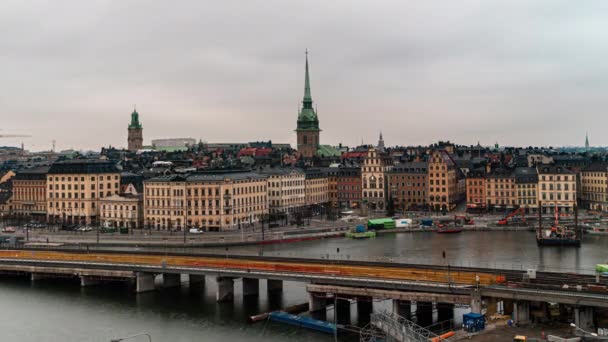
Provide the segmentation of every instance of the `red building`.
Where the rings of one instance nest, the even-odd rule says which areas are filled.
[[[359,208],[362,200],[361,177],[361,167],[344,167],[339,169],[337,176],[337,183],[338,203],[340,207],[347,208]]]

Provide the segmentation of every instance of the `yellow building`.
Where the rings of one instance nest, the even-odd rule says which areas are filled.
[[[386,155],[379,152],[374,148],[369,148],[366,155],[363,160],[363,164],[361,168],[362,196],[362,202],[371,210],[385,210],[388,198],[387,189],[387,183],[386,173],[392,168],[392,160]]]
[[[580,190],[581,200],[584,207],[591,210],[604,211],[608,211],[608,163],[604,162],[597,162],[590,165],[581,171],[580,176],[581,189]]]
[[[226,172],[224,173],[195,173],[187,175],[173,175],[157,177],[144,181],[144,224],[146,228],[151,228],[167,230],[181,230],[185,228],[198,228],[210,231],[220,231],[237,229],[242,226],[252,224],[268,213],[268,178],[259,174],[248,172]]]
[[[144,219],[143,212],[142,196],[134,195],[116,195],[118,194],[102,198],[100,201],[100,219],[102,227],[127,228],[132,229],[139,229],[143,228],[143,223]]]
[[[99,200],[119,193],[120,189],[120,173],[113,162],[102,160],[70,160],[54,163],[50,168],[47,175],[47,191],[46,195],[47,209],[47,217],[50,222],[70,224],[98,224],[100,207]]]
[[[42,221],[46,219],[47,208],[46,195],[47,188],[46,179],[49,167],[40,167],[42,168],[29,169],[20,171],[12,180],[13,184],[13,214],[19,216],[24,216]]]
[[[305,204],[308,206],[316,206],[326,204],[329,202],[329,179],[327,173],[319,169],[308,169],[305,173]]]
[[[514,209],[517,205],[517,194],[515,182],[515,175],[512,171],[500,169],[494,170],[489,173],[486,178],[486,199],[488,207],[507,209]]]
[[[268,195],[270,211],[274,213],[291,213],[300,212],[306,206],[305,175],[301,170],[295,169],[272,168],[262,170],[260,173],[268,177]]]
[[[517,167],[515,170],[515,182],[517,193],[517,205],[525,210],[526,213],[535,213],[538,209],[538,198],[537,194],[538,190],[538,177],[537,170],[532,167]]]
[[[544,164],[539,164],[537,170],[539,179],[538,188],[538,199],[542,204],[542,209],[544,213],[553,213],[556,206],[559,212],[572,212],[576,204],[576,175],[571,171],[563,167],[559,166]]]
[[[459,171],[450,155],[445,150],[436,150],[431,153],[428,164],[428,194],[429,198],[428,202],[430,206],[436,210],[440,210],[449,211],[455,208],[456,204],[461,198],[464,193],[460,193],[458,184],[459,178],[457,173]]]

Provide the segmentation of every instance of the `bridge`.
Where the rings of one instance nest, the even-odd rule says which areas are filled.
[[[428,314],[428,308],[436,307],[440,318],[448,316],[454,305],[470,305],[472,312],[495,313],[500,305],[506,313],[513,312],[514,321],[526,324],[530,319],[531,308],[551,302],[572,307],[576,324],[583,329],[593,329],[594,313],[597,308],[608,308],[608,281],[602,277],[590,275],[504,270],[348,260],[329,260],[265,256],[248,256],[223,254],[162,253],[141,251],[81,250],[26,247],[22,249],[0,250],[0,274],[28,274],[34,282],[43,278],[78,278],[82,286],[96,285],[106,281],[125,281],[133,283],[136,292],[155,291],[155,277],[162,277],[162,287],[180,286],[182,275],[188,275],[190,282],[204,282],[206,278],[214,278],[217,283],[216,300],[229,302],[234,296],[234,279],[242,279],[242,293],[246,296],[259,294],[259,280],[266,280],[268,291],[282,291],[282,281],[306,282],[309,295],[309,308],[311,312],[323,313],[329,303],[334,302],[338,314],[346,312],[344,306],[355,300],[361,316],[370,315],[374,299],[392,299],[394,313],[405,317],[411,314],[413,301],[426,311],[417,313],[418,316]]]

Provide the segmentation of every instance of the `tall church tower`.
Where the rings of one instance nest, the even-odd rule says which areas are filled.
[[[139,120],[139,114],[135,108],[131,115],[131,121],[128,127],[128,150],[134,152],[140,149],[142,149],[143,145],[143,128]]]
[[[316,155],[317,150],[320,143],[319,139],[320,135],[319,122],[316,111],[313,107],[313,103],[311,95],[309,76],[308,58],[308,52],[306,52],[305,79],[305,86],[304,95],[302,103],[302,108],[299,113],[297,123],[297,149],[304,158],[311,158]]]
[[[589,144],[588,133],[586,133],[585,145],[585,149],[588,150],[589,150],[590,145]]]

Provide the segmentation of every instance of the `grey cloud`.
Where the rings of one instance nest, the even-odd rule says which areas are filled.
[[[608,144],[600,128],[608,123],[604,110],[608,76],[605,20],[608,4],[601,0],[576,3],[569,1],[369,1],[177,1],[6,1],[0,2],[0,65],[4,66],[0,86],[3,131],[29,132],[35,136],[24,143],[37,149],[48,148],[54,138],[60,147],[98,148],[103,145],[126,146],[126,127],[133,104],[137,104],[142,117],[146,142],[155,137],[190,136],[210,141],[245,141],[263,139],[293,143],[295,122],[303,85],[303,49],[310,49],[313,98],[318,106],[324,144],[374,142],[381,128],[388,144],[424,144],[447,138],[463,143],[508,144],[582,144],[585,130],[589,130],[592,144]],[[4,139],[0,144],[16,144],[21,141]],[[91,134],[96,129],[104,134]]]

